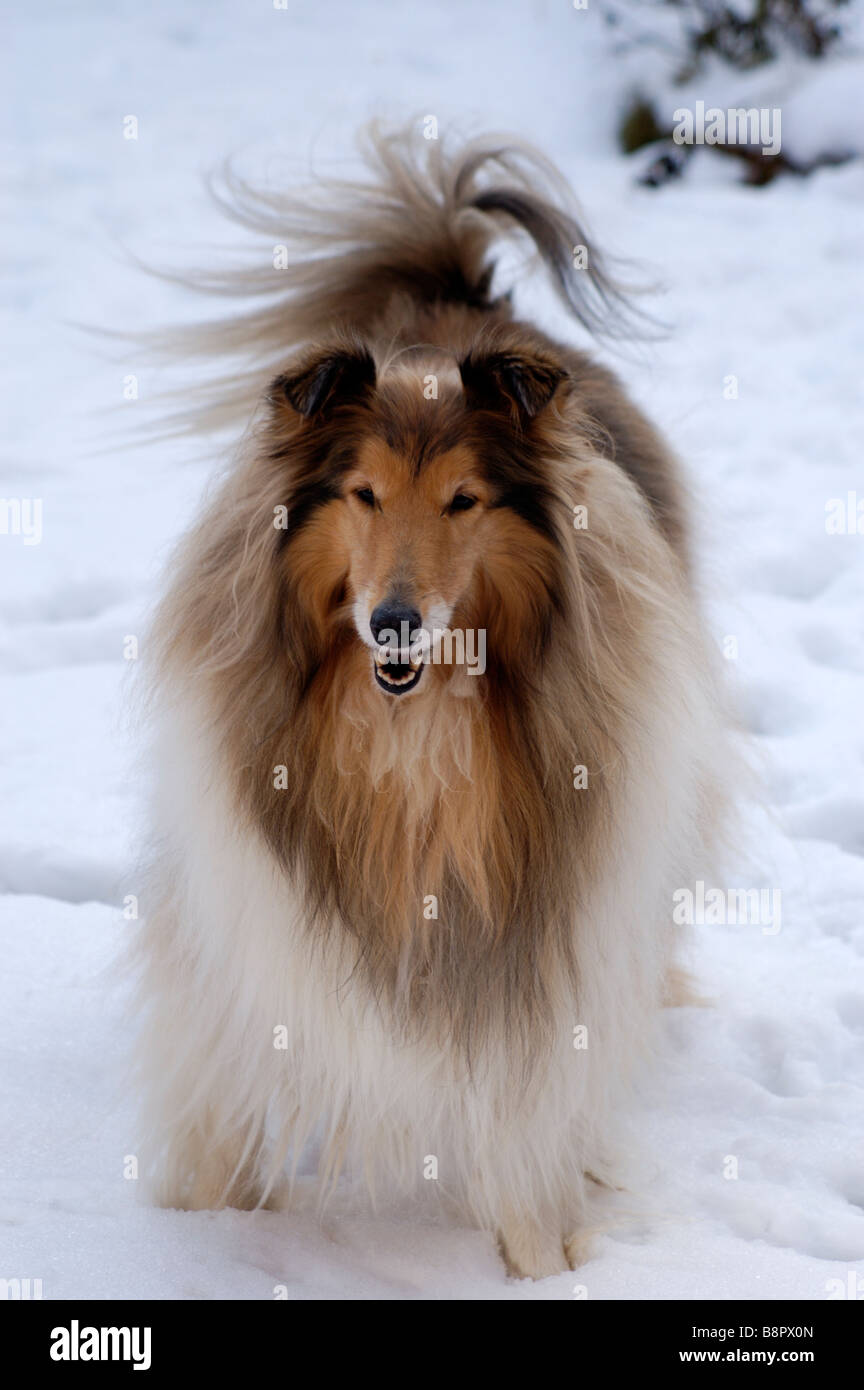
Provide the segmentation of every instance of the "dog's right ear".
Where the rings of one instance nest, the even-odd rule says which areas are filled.
[[[364,347],[320,349],[295,369],[276,378],[271,384],[268,395],[271,406],[278,407],[287,404],[306,419],[325,417],[338,406],[353,403],[372,393],[376,383],[376,367],[371,354]]]

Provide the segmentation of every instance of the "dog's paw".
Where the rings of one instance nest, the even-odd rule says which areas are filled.
[[[560,1237],[552,1235],[533,1222],[523,1221],[499,1232],[499,1245],[509,1276],[516,1278],[529,1278],[537,1280],[560,1274],[568,1268],[566,1252]]]
[[[577,1230],[564,1240],[563,1248],[568,1267],[572,1270],[577,1269],[591,1258],[593,1251],[594,1233],[589,1231]]]

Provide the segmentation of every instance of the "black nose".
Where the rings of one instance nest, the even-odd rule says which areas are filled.
[[[377,642],[397,646],[401,651],[409,646],[412,634],[422,628],[421,614],[415,609],[397,601],[386,600],[373,609],[370,620],[371,631]]]

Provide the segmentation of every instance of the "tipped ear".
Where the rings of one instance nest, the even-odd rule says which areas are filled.
[[[336,406],[357,401],[374,389],[376,382],[376,370],[373,358],[367,350],[359,346],[354,348],[324,350],[317,353],[294,371],[279,376],[270,384],[269,399],[275,405],[286,402],[306,419],[326,414]]]
[[[499,410],[508,410],[524,423],[536,417],[551,400],[560,384],[569,374],[552,359],[510,351],[487,353],[470,353],[460,364],[460,373],[469,407]]]

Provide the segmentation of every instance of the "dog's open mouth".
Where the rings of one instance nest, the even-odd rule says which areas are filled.
[[[419,682],[423,673],[422,654],[410,655],[408,661],[393,660],[389,652],[383,652],[374,656],[374,674],[378,686],[388,694],[401,695],[413,690]]]

